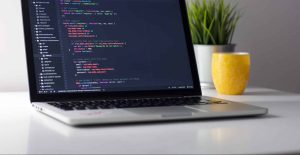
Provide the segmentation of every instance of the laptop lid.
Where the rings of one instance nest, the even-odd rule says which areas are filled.
[[[171,96],[184,95],[201,95],[201,91],[194,52],[187,18],[185,1],[179,0],[22,0],[23,17],[25,37],[31,101],[35,102],[69,100],[77,100],[126,97]]]

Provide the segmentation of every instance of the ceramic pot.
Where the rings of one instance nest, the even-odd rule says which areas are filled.
[[[197,63],[199,76],[202,88],[215,88],[214,85],[212,75],[212,57],[213,53],[217,53],[221,52],[221,53],[225,52],[226,53],[230,53],[235,51],[235,46],[237,45],[231,44],[229,45],[194,45],[194,47]]]

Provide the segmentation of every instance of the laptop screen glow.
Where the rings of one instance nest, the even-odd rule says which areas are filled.
[[[193,82],[183,24],[180,9],[179,1],[175,0],[30,0],[29,4],[30,10],[31,31],[34,56],[35,70],[37,82],[37,89],[39,94],[63,93],[92,92],[142,91],[153,90],[184,89],[189,89],[193,88]]]

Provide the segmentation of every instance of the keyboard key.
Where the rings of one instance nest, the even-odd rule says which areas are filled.
[[[218,104],[228,104],[225,102],[214,99],[212,100],[203,99],[200,97],[177,97],[173,98],[169,97],[170,98],[154,98],[132,99],[126,99],[110,100],[88,101],[63,102],[59,102],[49,103],[51,105],[63,110],[69,111],[72,110],[89,110],[104,109],[125,108],[132,108],[153,107],[174,106],[186,106],[197,105]]]

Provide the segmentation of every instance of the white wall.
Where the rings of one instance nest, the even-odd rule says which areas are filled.
[[[238,50],[243,51],[248,51],[252,54],[253,64],[251,85],[262,86],[290,91],[300,92],[300,30],[298,30],[300,27],[300,0],[226,0],[232,2],[238,2],[245,13],[237,30],[234,40],[238,45]],[[0,0],[1,3],[0,8],[0,91],[12,91],[27,90],[27,80],[22,26],[21,9],[19,2],[21,0]]]
[[[300,93],[300,8],[300,0],[226,0],[230,2],[238,2],[240,7],[244,12],[244,16],[241,21],[236,33],[234,40],[238,45],[238,49],[242,51],[249,51],[252,55],[253,64],[251,84],[261,86]]]
[[[1,5],[0,6],[0,91],[14,91],[27,90],[27,76],[26,67],[24,45],[23,40],[23,33],[22,24],[21,11],[20,0],[0,0]]]

